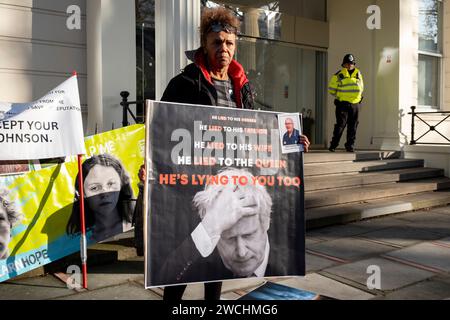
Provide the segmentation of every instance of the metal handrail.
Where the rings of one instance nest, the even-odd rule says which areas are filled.
[[[143,104],[146,102],[142,100],[134,101],[128,101],[128,98],[130,94],[128,91],[122,91],[120,94],[122,98],[122,102],[119,104],[123,107],[122,124],[123,128],[131,124],[128,121],[128,114],[130,114],[133,119],[136,123],[144,123],[138,121],[136,116],[129,107],[131,105]],[[263,107],[269,110],[273,110],[273,107],[258,100],[254,101],[259,104]]]
[[[408,113],[412,115],[411,128],[411,138],[410,145],[415,145],[419,144],[426,145],[450,145],[450,139],[445,136],[435,128],[450,118],[450,111],[446,111],[424,112],[415,112],[416,108],[415,106],[411,106],[412,112]],[[435,132],[445,139],[449,143],[435,143],[417,142],[422,138],[430,132]],[[416,139],[414,138],[415,134],[415,117],[421,121],[428,126],[429,130]],[[435,125],[431,125],[421,118],[422,117],[418,116],[423,114],[439,114],[445,117]]]
[[[122,102],[119,104],[123,107],[122,122],[122,126],[125,127],[131,125],[128,121],[128,112],[136,123],[140,123],[135,115],[129,107],[130,105],[143,104],[144,102],[143,100],[133,101],[128,101],[128,96],[129,98],[130,93],[126,91],[122,91],[120,94],[122,98]]]

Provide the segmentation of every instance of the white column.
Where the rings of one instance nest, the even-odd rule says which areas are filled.
[[[260,12],[258,9],[250,8],[245,8],[241,9],[245,12],[245,30],[240,30],[246,35],[255,37],[259,37],[260,35],[258,21]],[[247,70],[252,70],[250,69],[256,70],[256,39],[249,38],[245,40],[250,44],[251,43],[248,47],[247,56],[243,57],[245,60],[239,62],[243,64],[246,62]]]
[[[185,56],[185,51],[197,49],[200,45],[200,36],[199,32],[201,8],[200,0],[156,0],[155,5],[155,28],[156,66],[156,100],[160,99],[170,79],[177,75],[189,62]]]
[[[122,99],[120,95],[121,90],[130,92],[129,101],[135,101],[136,97],[136,29],[135,2],[127,0],[102,0],[102,38],[103,90],[102,96],[103,100],[103,131],[111,131],[113,124],[115,129],[122,126],[122,114],[123,108],[119,105]],[[128,122],[133,123],[130,116]],[[134,111],[135,107],[130,107]]]
[[[96,124],[100,133],[102,131],[103,115],[102,88],[102,31],[101,8],[101,0],[90,0],[86,2],[87,22],[87,71],[88,75],[87,84],[88,118],[87,129],[87,135],[95,134]]]
[[[411,115],[408,115],[411,106],[417,106],[418,102],[418,72],[419,66],[418,62],[419,36],[418,32],[419,24],[419,1],[399,0],[399,14],[400,18],[399,31],[399,45],[398,58],[399,62],[398,75],[398,105],[396,111],[399,117],[395,128],[392,124],[390,128],[391,132],[397,129],[394,134],[398,137],[396,143],[402,147],[409,143],[411,132]]]

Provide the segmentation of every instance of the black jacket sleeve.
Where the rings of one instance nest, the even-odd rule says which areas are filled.
[[[160,270],[158,270],[157,275],[157,279],[154,279],[156,283],[167,284],[171,284],[188,282],[189,275],[199,259],[203,259],[197,249],[190,235],[185,239],[180,246],[175,249],[166,259]]]
[[[192,87],[190,83],[184,79],[182,75],[178,75],[171,80],[165,90],[161,99],[161,101],[173,102],[180,103],[187,103],[186,99],[190,99],[186,95],[186,89]],[[192,96],[192,91],[191,94]]]

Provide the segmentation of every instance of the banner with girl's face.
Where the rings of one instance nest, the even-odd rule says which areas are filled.
[[[20,175],[8,176],[0,176],[0,282],[4,281],[76,252],[80,250],[80,228],[78,170],[77,160],[74,156],[64,163]],[[135,125],[85,138],[87,154],[83,159],[83,171],[85,194],[85,210],[88,244],[96,243],[131,229],[135,203],[138,193],[138,181],[137,173],[144,160],[144,125]]]

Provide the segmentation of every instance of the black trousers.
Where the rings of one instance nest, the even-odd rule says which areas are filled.
[[[163,301],[180,301],[183,295],[187,285],[177,285],[175,286],[169,286],[164,288]],[[204,284],[205,300],[209,301],[220,300],[221,291],[222,287],[222,282],[211,282]]]
[[[354,147],[356,137],[356,133],[359,122],[358,120],[359,114],[360,103],[354,104],[348,102],[336,100],[334,101],[336,108],[335,113],[336,119],[336,123],[334,128],[333,135],[330,147],[334,149],[337,148],[345,127],[347,127],[347,140],[345,146],[346,150]]]

